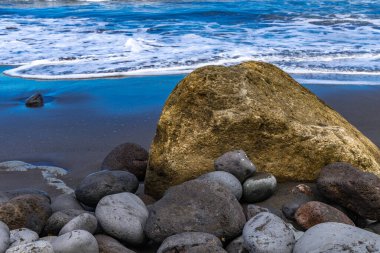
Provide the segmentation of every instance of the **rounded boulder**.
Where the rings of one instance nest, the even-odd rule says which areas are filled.
[[[248,203],[254,203],[262,201],[270,197],[275,191],[277,186],[277,182],[275,177],[272,174],[268,173],[257,173],[257,174],[249,178],[244,182],[243,187],[243,200]]]
[[[203,175],[198,178],[200,180],[207,180],[215,182],[220,184],[230,190],[235,196],[239,201],[242,196],[242,186],[240,182],[235,176],[230,173],[223,171],[214,171],[216,172],[211,172]]]

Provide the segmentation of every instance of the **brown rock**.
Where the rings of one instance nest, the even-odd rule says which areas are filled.
[[[380,220],[380,178],[372,173],[365,173],[347,163],[333,163],[323,168],[317,181],[317,187],[321,194],[328,199],[354,212],[363,217],[374,220]]]
[[[109,236],[101,234],[97,234],[99,235],[95,235],[99,248],[99,253],[135,253],[135,252],[127,248],[115,239]]]
[[[6,203],[0,204],[0,220],[7,224],[10,230],[21,228],[28,228],[40,234],[46,223],[51,213],[51,210],[49,201],[46,197],[35,195],[22,195],[12,199]]]
[[[295,218],[298,224],[305,229],[307,229],[313,226],[321,223],[330,222],[335,222],[342,223],[350,225],[355,226],[355,225],[344,213],[333,207],[318,201],[311,201],[306,203],[299,207],[295,214]]]
[[[102,164],[102,169],[113,170],[125,170],[130,172],[136,176],[140,180],[144,180],[146,172],[148,157],[148,152],[144,148],[139,145],[132,143],[125,143],[120,145],[115,148],[107,155]]]
[[[241,149],[254,161],[258,171],[272,173],[279,181],[290,180],[294,181],[315,180],[323,166],[336,161],[350,162],[361,169],[380,175],[380,153],[378,148],[340,115],[325,104],[309,91],[300,85],[287,74],[273,65],[260,62],[248,62],[229,67],[217,66],[204,67],[194,71],[180,82],[167,100],[158,124],[156,134],[150,150],[150,155],[146,181],[146,193],[158,198],[169,187],[199,176],[213,170],[213,161],[227,151]]]

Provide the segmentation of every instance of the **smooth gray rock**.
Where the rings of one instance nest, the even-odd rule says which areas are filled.
[[[143,243],[145,238],[144,233],[144,227],[149,214],[148,210],[142,200],[132,193],[126,192],[107,196],[100,200],[96,208],[95,214],[99,222],[106,233],[126,243],[137,245]]]
[[[243,192],[242,186],[240,182],[235,176],[230,173],[223,171],[214,171],[216,172],[211,172],[203,175],[198,178],[198,179],[203,180],[207,180],[216,182],[220,184],[230,190],[235,196],[239,201],[242,196],[242,190]]]
[[[105,196],[123,192],[130,192],[134,193],[138,188],[139,182],[136,176],[129,172],[125,171],[102,171],[94,173],[87,176],[83,179],[78,187],[75,192],[76,198],[81,202],[91,207],[95,207],[100,200]]]
[[[228,172],[234,175],[241,183],[243,182],[254,173],[255,173],[256,169],[255,165],[252,163],[243,150],[237,150],[231,151],[226,153],[219,157],[214,161],[214,166],[216,171],[223,171]]]
[[[53,213],[59,211],[70,209],[74,209],[83,210],[83,208],[79,202],[75,197],[74,195],[70,194],[62,194],[58,196],[52,201],[51,206]]]
[[[114,148],[108,155],[107,155],[102,164],[102,169],[111,170],[118,170],[127,171],[135,175],[139,180],[143,181],[145,177],[147,166],[148,158],[149,154],[144,148],[137,144],[131,143],[124,143]]]
[[[94,236],[90,233],[86,231],[82,230],[75,230],[70,232],[57,237],[57,238],[52,241],[52,245],[55,253],[98,253],[99,251],[98,245],[96,240]]]
[[[52,244],[46,241],[36,241],[30,243],[18,245],[19,246],[12,247],[7,250],[6,253],[56,253],[53,249]]]
[[[235,239],[231,242],[230,242],[226,248],[226,251],[229,253],[248,253],[248,251],[244,246],[244,241],[243,236],[239,236],[239,237]]]
[[[293,253],[298,253],[311,252],[316,253],[329,252],[333,253],[338,252],[380,252],[380,236],[376,234],[350,225],[332,222],[325,223],[322,223],[312,227],[306,231],[302,237],[296,242]]]
[[[275,215],[267,212],[263,212],[250,219],[245,225],[243,231],[244,245],[246,249],[250,252],[255,253],[270,253],[274,252],[283,253],[291,253],[293,249],[295,243],[295,239],[294,235],[292,231],[282,219]]]
[[[86,213],[83,213],[69,221],[60,231],[58,235],[62,235],[69,232],[76,230],[83,230],[87,231],[92,234],[96,231],[98,224],[96,217],[94,215]]]
[[[4,253],[9,246],[10,242],[10,231],[7,225],[1,221],[0,222],[0,253]]]
[[[275,177],[271,174],[269,173],[258,173],[253,176],[247,179],[243,184],[243,200],[248,203],[254,203],[262,201],[268,198],[275,192],[277,185],[277,181]]]
[[[14,247],[19,245],[24,244],[30,243],[38,240],[39,239],[39,235],[36,232],[26,228],[21,228],[19,229],[15,229],[10,231],[10,246],[8,247]]]
[[[209,181],[197,180],[197,179],[182,183],[182,184],[169,188],[164,196],[150,207],[150,213],[145,228],[145,232],[148,238],[156,242],[161,242],[168,237],[172,235],[184,232],[204,232],[212,234],[223,240],[230,240],[240,235],[246,220],[241,206],[237,199],[229,190],[217,183]]]
[[[219,246],[209,245],[197,245],[199,246],[194,246],[186,250],[185,253],[227,253],[223,248]],[[173,253],[171,252],[166,252],[169,253]]]
[[[58,235],[58,234],[63,227],[71,220],[81,214],[86,213],[90,213],[88,212],[83,210],[71,209],[66,209],[68,210],[59,211],[52,214],[49,218],[44,229],[44,234],[51,235]]]
[[[215,236],[211,234],[200,232],[185,232],[183,233],[177,234],[169,237],[165,239],[159,248],[157,253],[175,252],[184,250],[185,251],[193,247],[201,245],[206,246],[206,245],[211,246],[223,247],[221,241]]]
[[[99,253],[135,253],[135,252],[127,248],[115,239],[109,236],[101,234],[96,234],[95,237],[98,243],[99,249]]]

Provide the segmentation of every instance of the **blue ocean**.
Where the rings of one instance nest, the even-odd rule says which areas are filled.
[[[363,85],[380,84],[380,0],[294,0],[158,1],[90,1],[58,0],[54,1],[0,0],[0,65],[11,65],[15,67],[5,71],[6,75],[36,79],[70,79],[154,75],[185,74],[198,67],[213,64],[230,65],[249,60],[255,60],[273,63],[289,73],[302,83],[317,84],[358,84]]]

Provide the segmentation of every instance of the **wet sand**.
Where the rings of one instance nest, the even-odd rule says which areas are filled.
[[[57,81],[45,82],[19,79],[0,76],[0,142],[2,146],[0,150],[0,161],[19,160],[32,163],[53,165],[69,170],[69,174],[62,178],[68,185],[74,188],[83,177],[92,172],[99,170],[103,158],[116,146],[125,142],[132,142],[137,143],[148,149],[155,132],[156,125],[164,102],[177,82],[182,79],[183,75],[178,76],[144,77],[136,78],[70,81]],[[338,111],[375,143],[380,147],[380,120],[378,116],[380,109],[380,86],[346,86],[306,85],[330,106]],[[22,172],[0,172],[0,190],[8,190],[28,187],[41,188],[53,195],[60,193],[51,187],[46,186],[40,174],[35,172],[28,173]],[[41,92],[47,97],[47,104],[42,108],[36,109],[26,108],[23,103],[24,99],[35,92]]]

